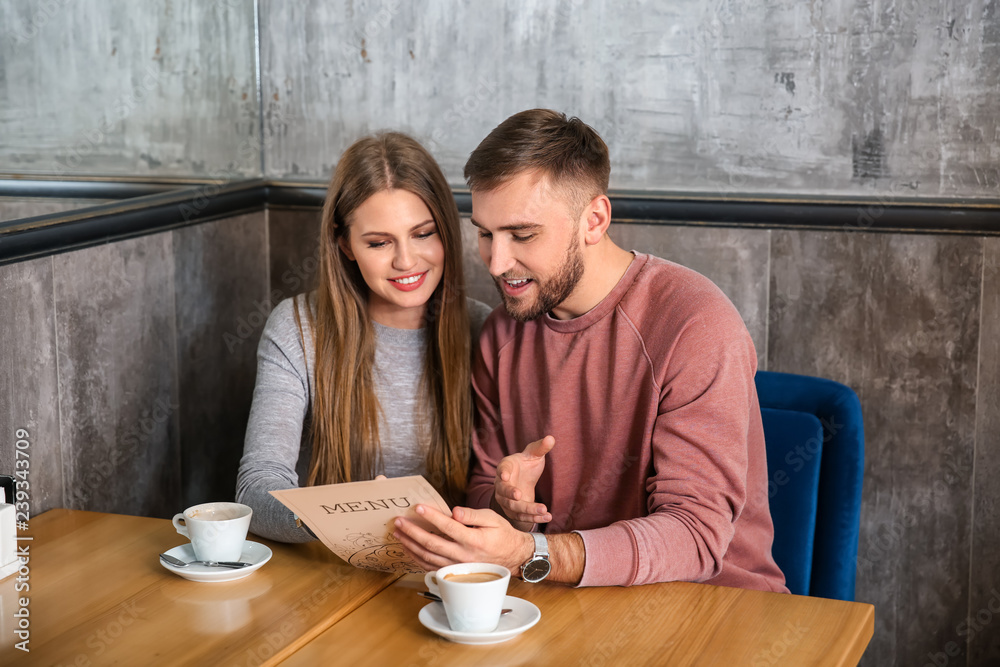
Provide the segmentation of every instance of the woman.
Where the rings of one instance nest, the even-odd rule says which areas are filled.
[[[378,475],[396,476],[423,474],[450,503],[464,495],[472,426],[470,379],[471,344],[491,309],[482,303],[465,298],[458,211],[449,188],[436,162],[418,142],[403,134],[387,133],[361,139],[346,150],[336,168],[324,207],[320,239],[320,269],[318,290],[281,302],[270,315],[259,345],[257,381],[237,483],[237,501],[254,508],[251,532],[275,540],[299,543],[313,538],[290,511],[267,492],[305,485],[318,485],[371,479]]]

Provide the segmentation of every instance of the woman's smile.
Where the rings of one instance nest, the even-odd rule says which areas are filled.
[[[428,272],[425,271],[420,273],[410,275],[398,278],[389,278],[390,281],[396,288],[407,292],[415,290],[422,286],[426,277]]]

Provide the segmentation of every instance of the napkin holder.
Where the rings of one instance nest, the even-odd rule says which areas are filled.
[[[8,476],[0,476],[0,497],[0,538],[0,581],[19,571],[20,563],[16,555],[16,512],[14,502],[14,479]]]

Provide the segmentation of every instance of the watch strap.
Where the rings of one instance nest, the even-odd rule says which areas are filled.
[[[532,559],[543,558],[548,559],[549,553],[548,551],[547,540],[544,534],[540,533],[531,533],[535,545]]]

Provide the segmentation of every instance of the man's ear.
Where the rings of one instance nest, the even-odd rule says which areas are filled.
[[[353,253],[350,247],[350,245],[346,237],[342,236],[338,239],[338,243],[341,250],[350,261],[356,261]]]
[[[611,221],[611,206],[609,198],[602,194],[594,198],[584,209],[585,223],[584,237],[587,245],[597,245],[607,232]]]

